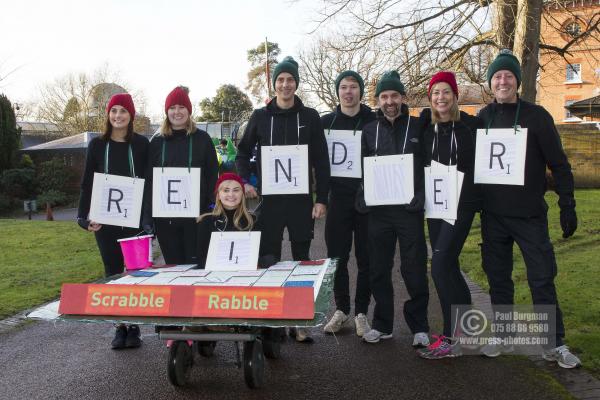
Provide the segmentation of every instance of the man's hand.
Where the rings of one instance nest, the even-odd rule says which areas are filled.
[[[258,195],[255,187],[250,184],[246,183],[244,186],[245,194],[247,198],[254,198],[258,197]]]
[[[424,207],[425,199],[424,201],[424,196],[420,194],[415,194],[415,195],[411,201],[406,207],[406,210],[410,212],[419,212],[423,211]]]
[[[313,219],[318,219],[324,217],[326,214],[326,207],[324,204],[320,203],[315,203],[313,207],[312,216]]]
[[[561,228],[563,232],[563,238],[567,238],[573,235],[577,228],[578,222],[576,213],[574,207],[572,208],[567,208],[561,209],[560,214],[560,222]]]

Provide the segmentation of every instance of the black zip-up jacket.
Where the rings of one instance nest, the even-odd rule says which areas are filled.
[[[414,191],[415,197],[419,196],[424,199],[424,171],[422,143],[422,136],[423,126],[422,122],[419,118],[411,117],[408,112],[408,106],[402,103],[401,110],[401,115],[395,119],[393,125],[386,119],[381,110],[378,110],[376,114],[376,120],[369,123],[363,127],[362,144],[362,158],[376,155],[381,156],[403,154],[403,149],[408,122],[410,121],[404,154],[413,154],[414,184]],[[375,147],[377,127],[379,122],[379,135],[377,149]],[[387,207],[398,207],[405,208],[407,205],[394,205],[392,206],[377,206],[374,208]]]
[[[319,115],[316,110],[304,106],[299,97],[295,96],[294,105],[289,109],[280,109],[276,104],[276,97],[272,99],[267,106],[254,111],[248,123],[243,136],[238,145],[238,151],[236,159],[237,170],[240,176],[249,182],[250,172],[250,163],[253,148],[257,145],[258,149],[256,154],[257,164],[257,187],[261,189],[261,168],[260,164],[261,146],[303,144],[308,145],[309,167],[309,193],[312,193],[312,175],[311,171],[314,167],[316,182],[316,202],[327,205],[330,170],[327,145]],[[271,144],[271,120],[273,120],[273,141]],[[298,131],[297,116],[299,116],[300,135],[298,139]]]
[[[96,137],[90,141],[88,145],[85,166],[81,184],[81,190],[77,218],[87,220],[91,204],[91,199],[93,184],[94,173],[105,173],[105,158],[106,146],[110,143],[109,151],[108,170],[108,174],[123,176],[131,176],[129,161],[129,142],[118,142],[111,140],[106,141],[100,137]],[[145,179],[146,175],[146,166],[148,154],[148,142],[147,138],[134,132],[131,142],[134,169],[136,177]],[[145,185],[149,185],[146,181]]]
[[[189,141],[191,137],[192,151],[191,168],[201,168],[200,207],[201,214],[207,212],[209,204],[214,203],[214,189],[218,176],[218,164],[215,148],[208,133],[202,130],[198,129],[188,136],[185,130],[174,130],[172,135],[166,136],[160,135],[153,138],[150,143],[147,167],[147,179],[144,199],[145,205],[144,224],[151,222],[152,204],[153,167],[162,167],[162,146],[165,142],[164,167],[188,167],[189,147]]]
[[[234,224],[234,220],[235,210],[224,210],[226,216],[221,216],[217,217],[212,215],[208,215],[201,220],[198,225],[198,264],[201,269],[205,267],[211,237],[213,232],[225,232],[238,231]],[[243,217],[240,222],[241,226],[244,227],[248,224]],[[252,231],[256,231],[256,226],[254,216],[252,216],[254,224]]]
[[[452,143],[452,155],[450,151],[453,122],[438,123],[438,131],[436,135],[435,126],[427,117],[430,111],[428,108],[421,113],[421,118],[425,123],[426,128],[423,139],[424,161],[425,166],[430,166],[432,159],[446,165],[457,165],[457,170],[464,173],[464,177],[459,202],[459,209],[467,209],[477,211],[481,210],[482,200],[481,185],[474,183],[474,170],[476,138],[477,129],[483,128],[483,121],[479,118],[460,111],[460,121],[454,122],[454,132],[456,139],[456,144]]]
[[[341,111],[341,107],[338,105],[335,111],[324,116],[321,119],[326,135],[328,135],[330,130],[354,130],[361,131],[366,124],[376,119],[375,114],[371,108],[361,103],[359,113],[352,117],[345,114]],[[330,187],[332,195],[344,195],[355,196],[362,178],[330,177]]]
[[[548,206],[544,199],[544,195],[547,189],[546,172],[546,166],[551,170],[555,183],[555,190],[559,197],[559,206],[569,208],[575,206],[574,193],[574,181],[570,165],[563,150],[561,141],[551,116],[543,107],[519,99],[521,106],[517,124],[524,128],[528,128],[525,168],[524,186],[486,184],[482,185],[483,199],[483,210],[504,216],[519,217],[528,217],[541,215],[547,212]],[[503,104],[495,102],[483,108],[478,115],[483,121],[486,128],[491,121],[490,128],[512,128],[516,117],[517,103]]]

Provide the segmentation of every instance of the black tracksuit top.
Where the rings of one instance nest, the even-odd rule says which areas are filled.
[[[363,127],[368,123],[375,120],[376,116],[371,108],[361,103],[359,113],[352,117],[342,113],[340,105],[338,105],[335,111],[325,115],[321,119],[326,136],[330,130],[353,130],[362,131]],[[362,178],[330,177],[330,187],[332,195],[344,195],[355,196]]]
[[[474,183],[474,169],[476,138],[477,129],[483,128],[483,121],[479,118],[460,111],[460,121],[454,122],[454,132],[457,144],[452,143],[452,155],[450,152],[453,122],[438,123],[438,133],[435,132],[435,125],[429,120],[423,116],[430,113],[428,109],[421,114],[426,126],[423,139],[424,161],[425,166],[430,166],[432,159],[446,165],[457,165],[457,170],[465,173],[458,207],[477,211],[481,209],[482,200],[481,185]]]
[[[88,145],[85,166],[81,184],[81,192],[77,217],[84,219],[88,219],[91,201],[94,173],[105,173],[105,158],[106,146],[110,143],[109,151],[108,170],[108,174],[123,176],[131,176],[129,161],[129,142],[119,142],[112,140],[105,141],[100,137],[96,137],[90,141]],[[148,154],[148,139],[134,132],[131,142],[134,169],[136,177],[144,179],[146,175],[146,166]]]
[[[215,148],[208,133],[197,128],[191,135],[187,135],[186,130],[173,130],[173,134],[168,136],[159,135],[153,138],[150,143],[147,167],[147,180],[144,200],[146,213],[144,217],[144,222],[148,221],[152,211],[152,190],[153,168],[162,166],[162,146],[165,142],[164,167],[188,167],[189,147],[189,140],[191,136],[192,148],[191,168],[201,168],[200,205],[200,213],[207,212],[209,204],[214,203],[214,189],[218,176],[218,164]]]
[[[555,183],[555,191],[560,196],[559,205],[564,206],[574,206],[574,183],[571,167],[563,150],[561,141],[551,116],[543,107],[519,99],[521,106],[517,124],[524,128],[528,128],[525,169],[524,186],[487,184],[482,184],[483,200],[483,210],[504,216],[519,217],[528,217],[537,216],[546,213],[548,207],[544,199],[544,194],[547,189],[546,172],[546,166],[551,170]],[[516,117],[517,103],[502,104],[494,102],[483,108],[478,115],[483,121],[485,127],[491,122],[490,128],[512,128]]]
[[[410,121],[404,154],[413,154],[414,184],[414,190],[415,196],[419,195],[424,197],[424,171],[422,143],[423,122],[418,118],[409,116],[407,107],[404,103],[401,108],[401,115],[395,119],[393,125],[386,119],[381,110],[378,110],[376,114],[376,120],[369,123],[363,127],[362,144],[362,157],[366,157],[378,155],[378,156],[403,154],[403,149],[408,121]],[[379,122],[379,137],[377,141],[377,150],[375,147],[377,127]],[[376,207],[400,207],[404,208],[406,205],[378,206]]]
[[[289,109],[282,109],[277,106],[275,96],[266,107],[255,110],[251,116],[238,147],[236,162],[239,175],[248,182],[250,175],[250,163],[253,148],[257,145],[258,149],[256,156],[257,160],[258,188],[261,188],[261,171],[260,162],[262,146],[303,144],[308,146],[309,168],[315,170],[316,186],[316,202],[327,205],[327,201],[330,173],[330,169],[327,145],[319,115],[316,110],[304,106],[299,97],[295,96],[294,105]],[[312,193],[312,174],[309,169],[309,193]],[[273,120],[273,141],[271,144],[271,120]],[[300,133],[298,141],[298,130],[297,117],[299,117]]]

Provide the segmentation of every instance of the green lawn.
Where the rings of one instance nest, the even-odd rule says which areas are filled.
[[[600,378],[600,224],[600,190],[577,190],[576,195],[578,220],[578,229],[572,238],[563,239],[559,221],[558,197],[553,193],[548,193],[546,199],[550,207],[549,218],[550,235],[555,249],[558,266],[558,275],[556,279],[557,290],[566,328],[566,342],[574,352],[580,356],[585,367]],[[461,267],[472,279],[485,288],[489,288],[486,277],[481,267],[479,244],[481,242],[479,218],[477,216],[461,257]],[[531,298],[526,279],[524,262],[516,244],[514,250],[514,267],[513,278],[515,282],[515,303],[531,303]]]
[[[104,272],[102,264],[93,234],[84,232],[75,222],[61,221],[36,221],[0,219],[0,319],[58,297],[62,282],[86,282],[102,277]]]

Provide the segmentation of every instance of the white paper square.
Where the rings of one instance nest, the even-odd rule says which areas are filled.
[[[261,189],[263,195],[286,194],[309,194],[309,180],[308,145],[289,145],[287,146],[261,146]]]
[[[364,185],[365,201],[367,206],[384,205],[392,205],[407,204],[411,202],[414,196],[413,154],[405,154],[403,155],[395,155],[368,157],[364,157]]]
[[[521,128],[516,131],[511,128],[506,129],[489,129],[486,134],[486,129],[478,129],[475,156],[474,183],[487,184],[499,184],[524,186],[524,180],[527,140],[527,128]]]
[[[92,221],[102,224],[135,228],[139,228],[143,195],[144,179],[98,173],[94,173],[90,210],[88,218]]]
[[[326,136],[332,178],[333,177],[362,178],[361,163],[361,140],[362,132],[349,130],[330,130]]]
[[[200,190],[201,168],[165,168],[155,167],[153,170],[153,180],[152,217],[173,217],[194,218],[200,215]]]
[[[261,232],[213,232],[211,236],[207,257],[205,270],[218,271],[257,270],[259,250]]]

